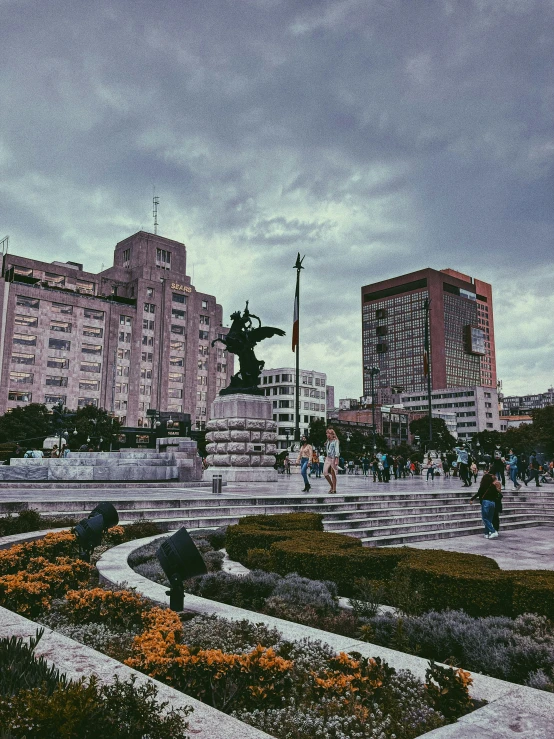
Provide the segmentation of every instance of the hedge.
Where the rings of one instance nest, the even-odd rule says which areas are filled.
[[[283,575],[294,572],[307,578],[335,582],[341,595],[352,596],[356,578],[361,578],[388,583],[400,578],[406,580],[410,588],[420,593],[425,610],[461,609],[473,616],[518,615],[529,611],[554,619],[554,571],[502,571],[495,561],[485,556],[438,550],[423,550],[406,547],[392,548],[364,548],[358,538],[321,531],[322,517],[317,514],[281,514],[273,516],[248,516],[227,530],[227,550],[231,558],[253,567],[257,566]],[[306,521],[310,529],[302,528]]]

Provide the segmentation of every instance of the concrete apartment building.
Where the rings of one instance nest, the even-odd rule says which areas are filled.
[[[405,275],[364,286],[361,291],[362,321],[362,354],[364,367],[378,367],[379,373],[375,378],[375,396],[378,403],[399,403],[413,411],[427,411],[427,378],[424,368],[426,301],[429,301],[429,352],[428,363],[431,379],[432,408],[437,411],[454,410],[457,418],[457,433],[460,438],[470,438],[474,433],[487,429],[499,430],[499,425],[492,289],[491,284],[450,269],[440,271],[428,268]],[[371,397],[370,373],[364,372],[364,396]]]
[[[12,254],[4,255],[0,283],[0,414],[20,404],[35,402],[50,406],[61,403],[72,410],[90,404],[111,410],[127,426],[149,426],[148,409],[190,414],[193,428],[202,428],[208,418],[210,405],[221,388],[226,386],[233,371],[232,360],[220,346],[211,347],[211,341],[228,331],[222,327],[222,309],[214,296],[197,291],[186,272],[186,246],[182,243],[141,231],[117,244],[114,253],[114,265],[98,274],[84,271],[81,263],[56,261],[49,263]]]
[[[554,404],[554,388],[549,388],[546,392],[542,393],[523,396],[503,396],[501,400],[501,416],[513,416],[528,415],[531,411],[541,409]]]
[[[276,445],[280,449],[286,449],[294,439],[295,417],[295,368],[262,369],[260,386],[266,396],[271,397],[273,409],[273,418],[278,424]],[[327,377],[325,373],[309,370],[300,370],[300,435],[307,433],[311,423],[316,420],[326,421],[326,389]]]

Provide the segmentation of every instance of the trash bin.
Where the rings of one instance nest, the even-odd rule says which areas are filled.
[[[222,475],[213,475],[212,482],[212,493],[215,494],[221,494],[222,492]]]

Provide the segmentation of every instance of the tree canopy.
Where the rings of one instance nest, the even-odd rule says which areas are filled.
[[[457,441],[449,431],[443,418],[432,418],[432,440],[430,443],[429,426],[429,416],[424,416],[410,422],[410,431],[412,435],[419,436],[421,448],[431,445],[431,448],[442,451],[452,449],[456,446]]]

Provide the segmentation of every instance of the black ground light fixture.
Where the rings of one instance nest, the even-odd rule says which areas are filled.
[[[185,527],[183,527],[163,542],[156,553],[158,559],[162,568],[170,583],[170,590],[166,592],[170,597],[170,609],[177,612],[184,611],[184,595],[183,580],[207,573],[207,568],[205,562]]]
[[[82,519],[73,529],[78,541],[80,558],[88,562],[95,547],[101,544],[103,534],[110,528],[118,524],[119,520],[118,514],[114,506],[109,502],[103,502],[96,506],[87,518]]]

